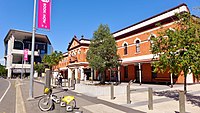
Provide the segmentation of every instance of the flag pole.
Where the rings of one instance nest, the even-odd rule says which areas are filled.
[[[33,74],[34,68],[33,70],[34,64],[34,50],[35,46],[34,48],[35,44],[35,39],[36,25],[36,0],[34,0],[34,7],[33,18],[33,22],[32,37],[32,41],[31,56],[31,63],[30,78],[30,85],[29,92],[29,96],[28,100],[34,99],[33,96]]]

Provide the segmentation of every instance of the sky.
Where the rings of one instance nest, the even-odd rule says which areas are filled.
[[[58,51],[67,52],[67,48],[69,43],[74,36],[75,35],[80,39],[83,34],[84,38],[91,39],[93,35],[93,32],[97,29],[100,24],[107,24],[110,28],[111,32],[114,32],[136,23],[155,15],[177,6],[183,3],[187,4],[188,8],[189,8],[191,13],[200,17],[200,10],[196,10],[200,5],[200,0],[52,0],[51,17],[51,28],[49,31],[38,29],[35,31],[38,33],[47,35],[51,42],[54,49]],[[32,32],[33,20],[33,4],[34,0],[0,0],[0,61],[1,63],[4,57],[5,46],[4,48],[4,39],[6,35],[10,29],[14,29]]]

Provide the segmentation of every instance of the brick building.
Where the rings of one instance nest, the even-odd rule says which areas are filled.
[[[170,77],[171,74],[166,71],[165,73],[153,73],[153,67],[151,66],[152,60],[154,56],[151,52],[150,48],[151,46],[151,37],[156,37],[161,29],[161,27],[156,25],[158,23],[162,25],[162,29],[172,29],[176,27],[176,23],[177,18],[175,16],[176,13],[189,12],[189,10],[186,4],[182,4],[178,6],[168,10],[156,15],[127,27],[117,31],[113,33],[113,35],[116,41],[119,55],[122,60],[122,65],[118,68],[119,70],[116,76],[119,81],[123,81],[136,80],[136,82],[169,82],[172,80],[176,83],[184,83],[184,78],[182,73],[177,77]],[[93,70],[88,66],[88,62],[86,60],[86,53],[89,47],[90,41],[83,38],[79,40],[75,37],[74,37],[68,47],[68,54],[65,59],[66,63],[61,66],[62,62],[58,65],[57,69],[64,69],[68,70],[68,78],[71,78],[73,75],[76,79],[78,78],[83,79],[85,73],[87,75],[87,79],[91,78],[95,80],[99,77],[95,70]],[[187,83],[193,83],[195,82],[194,78],[192,74],[188,74],[187,79]],[[111,80],[112,75],[108,70],[106,73],[106,80]]]

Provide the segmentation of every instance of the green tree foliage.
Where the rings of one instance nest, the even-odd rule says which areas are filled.
[[[45,70],[45,67],[43,63],[39,63],[34,65],[34,71],[35,69],[38,73],[38,76],[41,77],[41,72],[42,74]]]
[[[117,54],[117,50],[116,43],[114,38],[110,32],[108,25],[103,25],[101,24],[95,32],[94,31],[93,37],[90,44],[89,49],[87,53],[87,57],[86,58],[89,63],[90,67],[97,70],[101,73],[101,83],[104,84],[105,82],[105,73],[104,73],[106,69],[110,69],[119,65],[118,60],[119,56]]]
[[[184,73],[184,90],[186,94],[186,78],[187,74],[192,73],[198,78],[200,73],[200,19],[187,13],[183,13],[185,14],[177,14],[178,19],[176,28],[170,29],[165,30],[159,33],[160,35],[157,37],[152,37],[152,39],[153,43],[151,48],[152,52],[155,56],[154,60],[159,60],[152,63],[155,67],[156,71],[164,72],[167,68],[168,69],[170,70],[168,71],[174,75],[179,75],[182,70]]]
[[[58,52],[56,51],[54,52],[50,55],[45,55],[42,61],[45,65],[48,65],[51,70],[53,68],[51,67],[58,65],[59,61],[61,61],[63,59],[63,55],[62,52]]]
[[[0,76],[6,78],[7,74],[7,70],[4,68],[6,67],[0,64]]]

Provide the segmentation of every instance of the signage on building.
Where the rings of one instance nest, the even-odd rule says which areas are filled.
[[[38,5],[38,28],[49,29],[50,29],[50,20],[51,6],[51,0],[39,0]]]
[[[24,49],[24,61],[28,61],[28,49]]]

